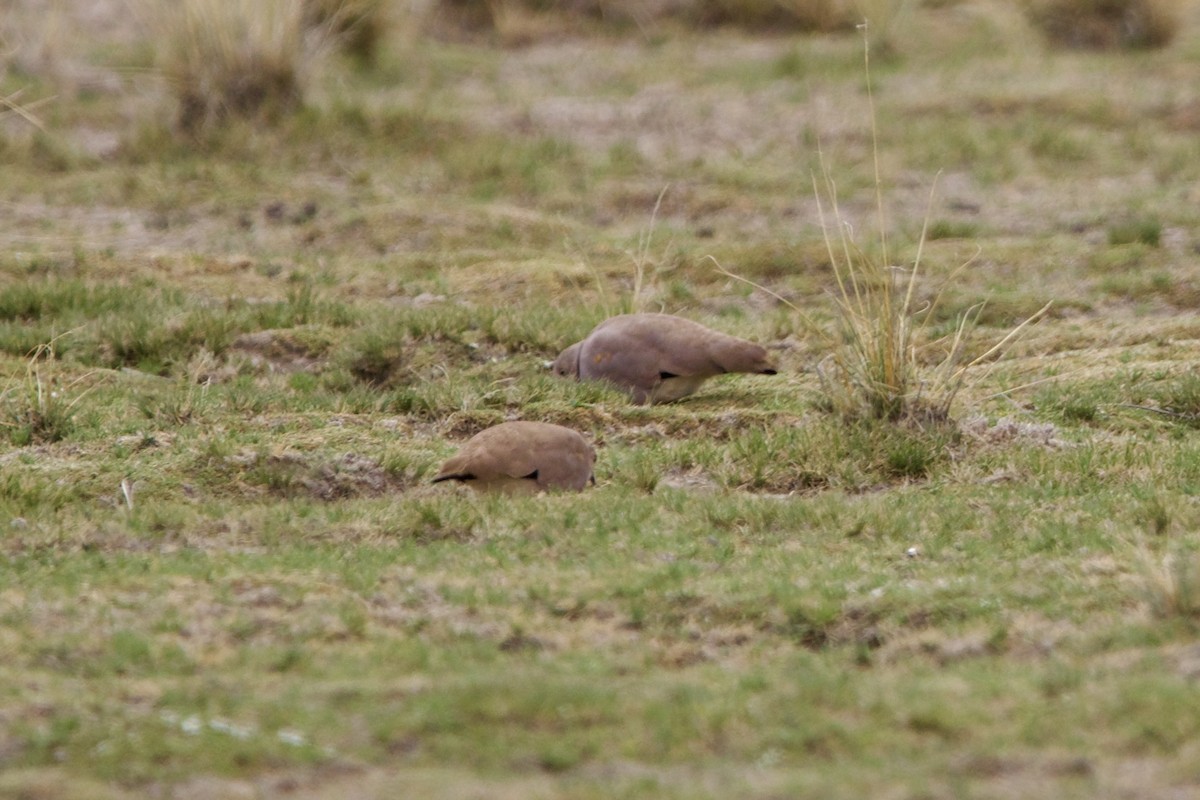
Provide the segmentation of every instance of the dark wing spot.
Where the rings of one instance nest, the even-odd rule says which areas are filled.
[[[475,475],[468,473],[462,473],[458,474],[451,474],[439,476],[432,479],[431,483],[435,483],[448,480],[455,480],[463,482],[476,479]]]

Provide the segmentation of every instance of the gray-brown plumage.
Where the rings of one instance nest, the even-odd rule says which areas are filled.
[[[776,368],[766,349],[755,343],[719,332],[687,319],[666,314],[644,313],[615,316],[601,323],[583,340],[570,346],[559,355],[552,367],[557,375],[579,379],[602,379],[628,391],[634,402],[639,404],[668,402],[693,394],[708,377],[731,372],[776,375]]]
[[[582,435],[571,429],[548,423],[514,420],[485,429],[467,441],[456,455],[445,461],[433,482],[452,480],[464,482],[478,489],[525,493],[554,489],[580,491],[593,481],[595,451]]]

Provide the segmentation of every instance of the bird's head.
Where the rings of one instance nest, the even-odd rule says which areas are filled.
[[[579,378],[579,358],[582,342],[571,345],[563,351],[550,366],[555,375],[575,379]]]

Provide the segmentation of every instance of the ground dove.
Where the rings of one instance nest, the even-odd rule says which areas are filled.
[[[707,378],[723,373],[738,372],[774,375],[776,369],[765,348],[755,343],[712,330],[691,320],[666,314],[645,313],[616,316],[601,322],[586,338],[562,351],[552,366],[557,375],[579,379],[602,379],[628,391],[637,404],[671,402],[695,392]]]
[[[576,431],[554,424],[526,421],[504,423],[485,429],[467,441],[456,455],[445,462],[433,482],[456,480],[480,489],[519,493],[533,493],[547,489],[582,490],[590,482],[594,483],[593,472],[595,453],[591,445]]]

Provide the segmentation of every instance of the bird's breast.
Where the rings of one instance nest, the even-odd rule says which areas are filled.
[[[692,394],[698,390],[705,380],[705,376],[676,376],[669,378],[663,379],[650,394],[648,399],[650,403],[664,403],[673,401]]]

